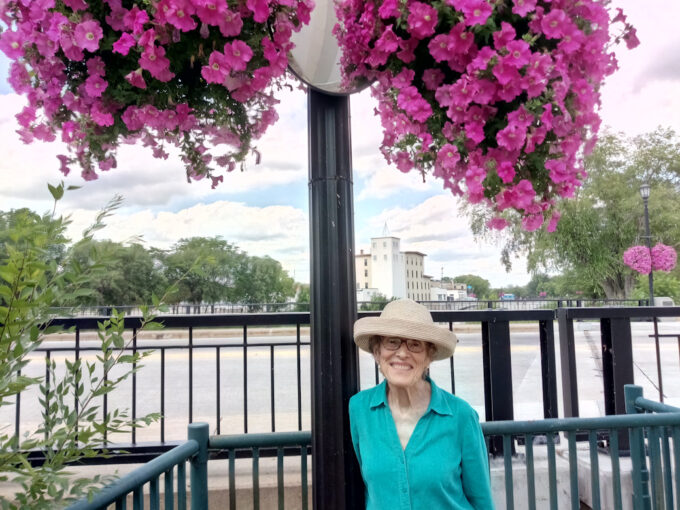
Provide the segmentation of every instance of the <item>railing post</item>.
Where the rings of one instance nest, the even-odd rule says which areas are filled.
[[[188,424],[188,439],[197,441],[199,446],[199,450],[191,460],[190,476],[191,492],[191,510],[208,510],[208,475],[207,471],[209,431],[209,423],[200,422]]]
[[[558,418],[557,379],[555,345],[553,320],[545,321],[541,320],[539,325],[542,383],[544,418]]]
[[[579,410],[577,380],[573,320],[569,315],[569,310],[562,308],[560,303],[557,312],[559,333],[562,380],[563,403],[564,409],[564,417],[579,417]]]
[[[632,469],[631,473],[633,485],[633,506],[634,510],[649,510],[651,507],[651,501],[648,484],[649,478],[649,472],[647,467],[643,432],[642,428],[629,428],[630,450]],[[625,396],[625,406],[627,414],[639,414],[635,405],[635,400],[643,395],[642,387],[631,384],[627,384],[624,388]]]

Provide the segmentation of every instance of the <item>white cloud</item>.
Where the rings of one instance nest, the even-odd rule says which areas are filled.
[[[96,210],[116,192],[126,197],[126,204],[140,206],[168,206],[179,201],[198,201],[221,196],[257,190],[275,190],[276,186],[297,182],[304,186],[307,176],[305,94],[298,90],[292,92],[282,91],[282,102],[279,108],[280,121],[256,144],[262,155],[261,165],[256,165],[249,159],[244,172],[237,170],[225,176],[224,182],[215,190],[211,190],[210,181],[187,182],[184,169],[175,151],[166,161],[153,158],[149,150],[138,145],[123,145],[118,152],[118,167],[107,172],[101,172],[98,180],[85,183],[75,170],[65,179],[58,170],[59,163],[55,155],[67,152],[61,142],[22,144],[15,131],[18,127],[14,115],[19,112],[25,103],[24,98],[14,94],[0,95],[0,141],[3,157],[0,161],[0,180],[11,185],[0,187],[0,197],[4,208],[23,206],[26,200],[35,204],[50,197],[45,190],[45,183],[63,180],[70,185],[86,185],[86,192],[66,196],[65,205]],[[46,201],[40,207],[45,208]]]
[[[145,245],[167,249],[182,238],[219,236],[237,246],[251,255],[263,256],[267,255],[279,261],[291,276],[295,275],[298,281],[308,282],[309,257],[308,252],[308,217],[302,210],[287,206],[252,207],[242,203],[219,201],[208,204],[199,203],[176,212],[153,212],[147,209],[132,213],[119,212],[110,217],[105,228],[96,237],[124,243],[134,237],[141,236]],[[92,210],[78,209],[71,212],[72,223],[67,234],[72,239],[77,239],[79,235],[93,220],[95,214]]]

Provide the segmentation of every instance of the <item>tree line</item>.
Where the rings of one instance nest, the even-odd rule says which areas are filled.
[[[166,303],[210,304],[223,302],[236,303],[273,303],[284,302],[296,295],[296,284],[278,262],[270,257],[251,256],[233,244],[219,237],[193,237],[180,240],[168,250],[147,247],[138,242],[122,243],[106,240],[95,240],[82,244],[53,243],[45,252],[45,262],[56,270],[67,256],[77,265],[87,267],[95,260],[106,265],[102,277],[89,284],[90,288],[82,292],[77,304],[88,306],[113,306],[150,304],[154,295],[163,295],[167,288],[174,285],[174,292],[167,297]],[[27,208],[0,212],[0,261],[7,259],[7,241],[18,224],[32,224],[38,229],[48,230],[55,220],[48,216],[41,216]],[[65,305],[57,301],[54,306]]]

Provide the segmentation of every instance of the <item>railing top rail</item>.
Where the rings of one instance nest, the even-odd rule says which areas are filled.
[[[166,329],[193,327],[221,327],[305,325],[309,324],[310,312],[275,312],[269,313],[212,314],[208,315],[159,315],[156,320],[164,325]],[[556,317],[554,310],[547,309],[535,310],[506,310],[490,309],[488,310],[435,310],[431,312],[436,322],[479,322],[552,320]],[[88,316],[86,317],[61,317],[52,319],[50,324],[67,328],[76,326],[82,330],[97,330],[99,322],[106,320],[108,316]],[[141,325],[141,316],[125,316],[124,321],[125,327],[129,329],[136,328]],[[359,311],[358,317],[374,316],[379,315],[381,311]]]
[[[641,307],[594,307],[572,308],[561,308],[557,309],[557,316],[561,319],[590,319],[613,318],[640,318],[663,317],[680,317],[680,307],[652,307],[645,306]]]
[[[680,426],[680,412],[667,412],[660,414],[638,414],[612,415],[603,417],[583,418],[579,417],[522,421],[502,421],[486,422],[481,424],[484,435],[491,435],[560,432],[583,431],[654,426]]]
[[[143,465],[122,477],[95,494],[92,500],[83,499],[69,506],[67,510],[85,510],[107,506],[170,469],[176,465],[189,459],[199,451],[199,443],[194,440],[189,440]]]
[[[662,403],[647,399],[643,397],[637,397],[634,404],[637,409],[641,411],[647,411],[657,413],[680,413],[680,408],[672,406]]]
[[[295,431],[292,432],[254,433],[230,435],[218,435],[210,436],[208,447],[211,450],[217,450],[238,449],[258,447],[259,448],[275,447],[298,446],[308,446],[311,442],[311,431]]]

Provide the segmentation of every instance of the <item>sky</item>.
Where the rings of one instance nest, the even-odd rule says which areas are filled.
[[[298,90],[283,93],[278,111],[280,119],[256,145],[263,156],[259,166],[250,161],[244,170],[226,175],[223,183],[214,191],[206,181],[187,183],[183,166],[177,157],[157,161],[143,147],[123,146],[118,153],[118,168],[100,174],[99,180],[85,183],[76,171],[66,179],[61,175],[56,155],[65,152],[58,143],[23,145],[15,131],[18,126],[14,117],[26,102],[14,93],[7,82],[8,60],[0,53],[0,210],[27,207],[42,213],[53,207],[46,183],[82,186],[79,190],[68,192],[59,205],[59,213],[72,217],[71,237],[75,238],[115,194],[123,195],[124,203],[98,237],[124,242],[141,237],[145,245],[168,249],[181,238],[196,236],[220,236],[251,255],[272,256],[299,282],[309,283],[309,247],[306,94]],[[459,213],[459,202],[436,180],[429,177],[425,183],[417,173],[405,174],[386,164],[378,150],[382,135],[379,121],[373,114],[374,103],[367,90],[350,97],[352,122],[355,246],[368,252],[371,238],[383,235],[386,226],[390,235],[401,238],[401,249],[426,253],[425,273],[435,277],[474,274],[487,278],[493,287],[526,284],[530,278],[522,258],[516,259],[509,273],[500,264],[500,246],[473,237],[466,217]],[[620,69],[603,84],[601,114],[603,125],[631,136],[650,131],[660,125],[680,131],[680,59],[677,55],[680,39],[677,22],[680,17],[680,3],[676,0],[612,0],[611,8],[622,7],[637,29],[641,45],[630,52],[623,45],[616,48]]]

